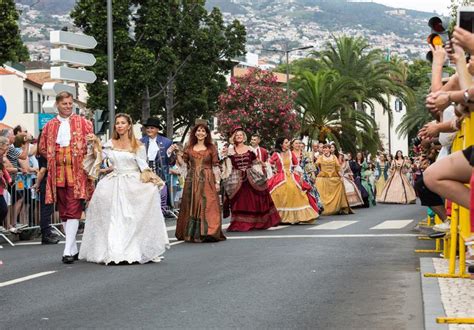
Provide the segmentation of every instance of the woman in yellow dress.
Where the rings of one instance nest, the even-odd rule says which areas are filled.
[[[316,199],[306,192],[311,188],[294,170],[298,165],[298,161],[295,155],[289,150],[290,146],[289,140],[285,138],[280,138],[276,140],[275,152],[269,160],[270,164],[276,167],[276,173],[269,179],[268,184],[273,201],[280,215],[282,223],[288,223],[292,224],[299,223],[314,223],[315,219],[319,217]]]
[[[340,165],[335,155],[331,155],[330,146],[326,144],[323,148],[323,155],[320,156],[316,162],[320,170],[316,180],[316,185],[322,201],[324,205],[324,210],[323,215],[342,214],[348,214],[353,213],[349,205],[344,186],[340,173]]]
[[[390,164],[387,158],[387,155],[383,154],[379,155],[379,160],[377,163],[377,167],[379,175],[375,185],[376,189],[376,198],[379,199],[381,198],[382,194],[386,181],[388,178],[388,172],[390,165]]]

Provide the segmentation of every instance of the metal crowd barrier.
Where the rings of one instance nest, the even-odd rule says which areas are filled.
[[[34,175],[28,174],[19,174],[14,177],[14,183],[8,188],[9,202],[7,200],[8,208],[8,213],[4,223],[5,227],[17,227],[14,231],[7,230],[4,232],[0,232],[0,236],[11,246],[16,246],[9,237],[8,233],[21,235],[22,233],[34,230],[40,229],[40,217],[41,213],[40,192],[36,192],[32,188],[36,180]],[[64,238],[64,234],[56,227],[62,224],[61,223],[58,214],[53,207],[53,212],[51,215],[51,229]]]

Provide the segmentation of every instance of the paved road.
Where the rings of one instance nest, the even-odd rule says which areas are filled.
[[[419,275],[419,257],[413,253],[413,249],[431,247],[430,241],[417,241],[413,227],[424,215],[423,208],[415,205],[404,206],[380,205],[374,208],[357,210],[354,215],[323,217],[316,226],[298,225],[283,227],[279,229],[246,233],[229,233],[227,241],[214,244],[175,244],[167,254],[165,261],[159,264],[108,266],[79,262],[67,266],[60,262],[62,246],[22,245],[0,249],[0,310],[0,328],[177,328],[274,328],[339,329],[422,329],[423,322]],[[9,281],[46,272],[51,272],[37,278],[13,284]],[[170,237],[174,237],[173,223],[169,223]]]

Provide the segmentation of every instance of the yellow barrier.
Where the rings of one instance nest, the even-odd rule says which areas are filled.
[[[449,272],[446,274],[424,274],[425,277],[454,278],[470,278],[470,274],[466,274],[466,254],[465,239],[471,236],[470,217],[470,210],[462,207],[452,202],[451,225],[449,243]],[[452,150],[454,152],[464,149],[474,144],[474,113],[471,113],[470,117],[464,120],[462,130],[457,136],[453,143]],[[470,317],[439,317],[436,319],[437,323],[452,324],[474,324],[474,318]],[[459,257],[459,268],[456,274],[456,255],[458,251]],[[445,257],[448,250],[445,245]]]
[[[441,247],[441,238],[437,238],[439,239],[435,239],[436,244],[435,249],[429,249],[425,250],[419,249],[415,250],[415,253],[439,253],[443,252],[443,249]],[[442,222],[442,220],[437,216],[439,215],[435,215],[435,218],[434,223],[437,224],[441,224]],[[424,237],[418,237],[418,239],[424,239]],[[430,239],[429,236],[428,239]]]

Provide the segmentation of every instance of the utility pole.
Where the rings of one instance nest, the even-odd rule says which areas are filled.
[[[112,4],[112,0],[107,0],[107,43],[108,65],[108,102],[109,120],[110,134],[112,134],[114,126],[115,116],[115,102],[114,79],[114,70],[113,47],[113,27]]]

